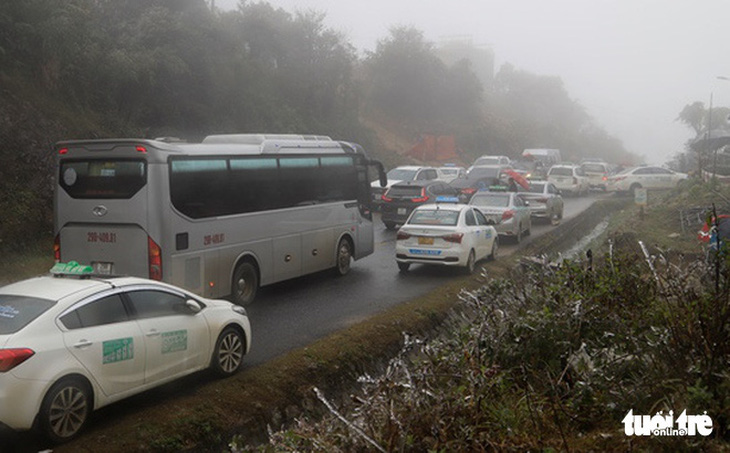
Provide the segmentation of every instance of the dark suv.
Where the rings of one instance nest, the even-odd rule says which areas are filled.
[[[403,224],[408,218],[413,210],[420,205],[430,202],[435,202],[437,197],[442,196],[446,196],[453,197],[458,193],[448,184],[442,181],[411,181],[395,184],[382,196],[381,212],[382,210],[382,220],[388,230],[395,229],[396,225]]]

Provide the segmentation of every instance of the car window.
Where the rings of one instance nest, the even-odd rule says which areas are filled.
[[[473,210],[478,225],[482,226],[486,226],[487,225],[487,221],[483,214],[478,210]]]
[[[473,196],[469,204],[478,206],[497,207],[507,207],[509,204],[509,194],[503,193],[488,193],[479,193]]]
[[[55,301],[44,299],[14,295],[0,295],[0,335],[16,333],[55,304]]]
[[[396,168],[391,170],[387,174],[387,179],[392,180],[400,180],[409,181],[414,179],[416,175],[416,171],[412,169],[404,169]]]
[[[573,176],[573,172],[571,168],[569,167],[554,167],[550,169],[548,174],[551,176]]]
[[[548,184],[548,193],[552,194],[556,194],[558,192],[554,185],[552,184]]]
[[[632,174],[639,175],[647,175],[652,173],[652,169],[650,168],[639,168]]]
[[[186,299],[180,296],[161,291],[149,290],[140,290],[138,291],[131,291],[127,293],[138,319],[142,319],[192,313],[186,304]]]
[[[532,182],[531,184],[530,182],[530,188],[529,192],[532,193],[536,193],[541,194],[543,193],[545,184],[541,183],[536,183]]]
[[[436,209],[432,210],[427,210],[419,209],[414,212],[408,222],[409,225],[433,225],[452,226],[456,226],[459,218],[459,211],[445,210]]]
[[[476,220],[473,212],[470,208],[466,211],[465,218],[465,222],[467,226],[475,226],[476,224]]]
[[[583,170],[579,167],[576,167],[575,169],[575,173],[579,176],[585,176],[585,174]]]
[[[425,170],[426,178],[428,180],[438,179],[438,174],[436,170],[435,169]]]
[[[61,322],[69,329],[73,329],[118,323],[128,321],[130,318],[128,313],[121,298],[118,294],[114,294],[83,305],[60,318]]]
[[[521,207],[525,205],[524,204],[522,198],[518,196],[514,196],[513,199],[513,205],[517,207]]]
[[[657,174],[665,175],[669,175],[674,174],[669,170],[657,167],[654,168],[654,173]]]

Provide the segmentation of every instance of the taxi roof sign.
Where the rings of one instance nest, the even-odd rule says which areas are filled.
[[[436,197],[436,202],[453,203],[457,203],[459,202],[459,198],[457,197],[440,196]]]
[[[91,275],[94,271],[92,266],[85,265],[81,265],[75,261],[70,261],[67,263],[57,263],[50,269],[50,273],[54,275]]]

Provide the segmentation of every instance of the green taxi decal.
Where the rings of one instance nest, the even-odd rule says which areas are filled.
[[[161,334],[162,338],[162,354],[186,350],[187,348],[187,330],[179,330],[177,331],[165,332]]]
[[[103,364],[113,363],[133,359],[134,355],[134,349],[133,338],[127,338],[117,339],[103,342]]]

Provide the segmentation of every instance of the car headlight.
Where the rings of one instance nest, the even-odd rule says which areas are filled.
[[[245,308],[239,305],[232,305],[232,310],[235,312],[244,316],[247,316],[247,312],[246,312]]]

